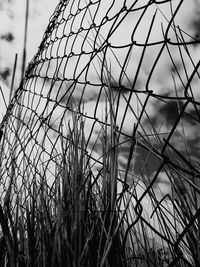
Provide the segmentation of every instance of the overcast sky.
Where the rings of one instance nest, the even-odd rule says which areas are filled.
[[[20,80],[21,74],[21,66],[23,51],[24,29],[25,26],[26,0],[0,0],[0,68],[0,72],[6,75],[9,69],[10,74],[5,80],[0,77],[0,84],[1,86],[7,101],[8,101],[12,70],[13,68],[15,56],[16,52],[18,55],[18,60],[16,76],[16,81],[15,85],[17,86]],[[28,63],[32,58],[37,51],[39,45],[42,40],[42,37],[47,26],[49,22],[49,19],[56,7],[60,0],[29,0],[29,16],[28,25],[27,48],[27,58],[26,62]],[[0,119],[3,112],[5,114],[5,109],[1,93],[0,94],[0,104],[1,102]],[[10,36],[12,40],[8,40],[9,36]]]
[[[25,14],[27,0],[0,0],[0,55],[0,72],[4,74],[5,77],[8,72],[8,78],[0,80],[2,88],[7,99],[8,100],[10,83],[15,54],[18,53],[18,62],[16,76],[16,81],[15,85],[17,86],[20,80],[21,74],[20,72],[23,47]],[[42,39],[43,34],[48,24],[49,18],[59,1],[57,0],[29,0],[29,15],[28,28],[27,51],[27,62],[29,62],[37,51],[37,49]],[[187,32],[191,35],[194,35],[194,28],[192,23],[198,15],[199,5],[199,0],[192,0],[190,1],[185,1],[181,9],[179,14],[176,18],[176,22],[183,31]],[[172,85],[172,79],[165,74],[169,73],[170,64],[164,54],[159,63],[159,67],[157,76],[154,81],[155,82],[154,87],[155,92],[159,93],[159,90],[164,90],[163,81],[167,91]],[[137,21],[138,17],[134,13],[125,21],[124,26],[120,28],[118,32],[114,35],[112,41],[114,45],[126,44],[131,35],[132,25]],[[157,13],[155,26],[151,35],[152,40],[157,40],[162,39],[161,23],[166,24],[166,19],[170,19],[170,12],[169,3],[159,5],[160,10]],[[153,4],[146,16],[146,17],[142,22],[136,33],[136,39],[138,42],[143,41],[147,31],[152,18],[153,10],[157,7]],[[156,51],[152,50],[149,54],[147,53],[143,68],[143,73],[141,70],[141,77],[147,78],[151,64],[148,64],[155,59]],[[199,49],[195,48],[191,50],[193,59],[197,61],[199,56]],[[99,20],[107,8],[107,1],[102,1],[102,13],[100,12]],[[115,62],[112,67],[112,71],[117,78],[119,69],[118,71]],[[125,54],[118,49],[117,53],[120,60],[123,62],[124,55]],[[132,73],[133,69],[138,64],[130,64],[126,71]],[[173,0],[172,3],[174,7],[181,1],[178,0]],[[9,41],[5,38],[9,34],[13,40]],[[119,2],[115,2],[115,5],[122,5],[123,1]],[[141,59],[138,52],[138,59],[136,54],[136,61]],[[126,1],[127,5],[131,5],[132,1]],[[148,1],[142,0],[138,3],[145,3]],[[189,70],[192,66],[188,64],[187,69]],[[5,112],[2,107],[1,113]],[[174,52],[173,56],[176,57],[176,53]],[[185,34],[184,38],[189,38]],[[2,102],[1,95],[0,96],[0,102]],[[173,47],[171,47],[173,53]]]
[[[20,80],[21,72],[21,64],[24,34],[24,28],[26,0],[0,0],[0,70],[1,78],[0,82],[7,101],[8,101],[10,82],[15,55],[17,52],[19,57],[17,68],[15,85],[17,86]],[[58,0],[30,0],[28,28],[27,51],[27,63],[32,59],[42,39],[43,34],[48,24],[49,18],[58,3]],[[139,42],[144,42],[155,10],[159,7],[151,37],[153,41],[163,40],[161,22],[164,28],[167,22],[171,17],[169,1],[166,1],[166,3],[158,6],[153,5],[149,8],[145,18],[142,21],[133,39]],[[199,15],[199,0],[185,0],[179,14],[176,18],[176,23],[180,28],[185,39],[190,41],[191,37],[196,35],[194,25],[195,20],[198,29],[199,23],[197,19]],[[174,72],[172,77],[171,63],[169,62],[167,53],[163,53],[157,68],[153,82],[152,88],[156,94],[163,94],[174,90],[173,77],[177,80],[177,87],[180,87],[180,79],[178,80]],[[117,56],[121,63],[126,55],[121,48],[116,46],[130,43],[132,31],[139,18],[138,13],[130,12],[123,24],[116,31],[111,37],[109,41],[118,48],[115,51]],[[144,86],[148,77],[152,64],[155,60],[159,48],[155,46],[147,52],[141,72],[140,83]],[[134,72],[140,59],[139,47],[134,47],[134,60],[131,59],[126,70],[128,76],[133,80]],[[116,80],[119,76],[120,69],[111,53],[108,52],[109,60],[113,76]],[[190,54],[195,64],[198,62],[200,53],[198,46],[190,46]],[[107,3],[112,3],[112,0],[102,0],[101,11],[99,11],[97,20],[101,20],[109,6]],[[73,48],[69,44],[67,47],[69,53],[72,48],[82,52],[82,40],[79,35]],[[188,74],[190,75],[194,67],[189,61],[189,59],[184,53],[184,58]],[[170,47],[174,60],[179,64],[177,55],[180,57],[175,46]],[[74,75],[73,58],[72,61],[72,68],[68,63],[67,78]],[[1,105],[0,115],[4,114],[6,110],[0,94],[0,107]],[[88,112],[93,112],[91,107],[95,106],[95,99],[87,104]],[[116,0],[115,3],[116,10],[113,8],[114,11],[118,10],[120,5],[122,6],[124,1],[120,0]],[[101,35],[105,37],[110,28],[102,27]],[[174,8],[181,1],[177,0],[172,0],[172,4]],[[80,27],[75,22],[72,26],[75,31]],[[95,72],[87,74],[95,81]],[[185,79],[184,69],[179,69],[183,79]],[[199,84],[197,88],[193,87],[195,93],[199,94]],[[66,31],[71,29],[70,20],[66,27]],[[89,17],[82,22],[86,24],[90,21]],[[147,3],[147,0],[140,0],[138,5],[142,3]],[[78,1],[73,0],[69,3],[74,3],[75,8]],[[169,37],[173,37],[173,30],[171,28]],[[188,130],[188,135],[192,136],[194,132]],[[134,1],[126,0],[127,6]],[[41,90],[40,84],[38,82],[36,89]],[[127,124],[132,120],[127,117]],[[45,105],[41,101],[41,109]],[[83,1],[78,2],[84,4],[88,1]],[[79,67],[81,71],[82,66],[80,63]],[[155,1],[159,3],[165,1]],[[60,45],[60,51],[63,51]],[[133,125],[130,125],[132,131]],[[80,17],[77,21],[79,24]],[[36,96],[34,100],[38,100]],[[123,109],[120,116],[124,111]],[[68,15],[66,10],[66,16]]]

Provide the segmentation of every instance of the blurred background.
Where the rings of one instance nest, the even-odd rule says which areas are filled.
[[[59,1],[60,0],[50,0],[52,1],[44,0],[0,0],[0,84],[2,89],[5,96],[6,102],[8,102],[15,59],[15,55],[17,54],[17,65],[16,69],[15,78],[14,89],[18,88],[22,74],[22,70],[23,54],[25,33],[26,11],[28,4],[28,16],[27,33],[25,67],[37,51],[43,36],[45,30],[48,25],[50,16],[52,15]],[[2,98],[2,94],[0,92],[0,120],[2,119],[2,115],[5,113],[5,106],[4,102]]]
[[[57,0],[0,0],[0,83],[1,87],[0,98],[0,121],[6,111],[6,107],[10,95],[10,91],[15,59],[17,53],[17,63],[14,84],[14,91],[19,85],[20,81],[23,76],[23,71],[36,52],[41,42],[50,17],[53,13],[59,1]],[[170,59],[168,54],[163,54],[151,80],[151,86],[155,94],[160,95],[169,96],[175,94],[174,88],[176,87],[178,92],[183,92],[183,86],[187,81],[186,73],[184,68],[186,68],[188,76],[192,73],[194,66],[199,60],[200,51],[198,45],[195,43],[189,46],[189,52],[192,58],[193,62],[189,61],[189,57],[185,56],[184,62],[185,66],[183,66],[178,53],[177,47],[170,46],[176,68],[176,70]],[[179,13],[175,18],[175,22],[181,30],[185,41],[193,41],[200,38],[200,0],[191,0],[189,1],[184,1]],[[200,148],[198,134],[200,129],[198,123],[190,118],[194,112],[193,107],[184,117],[184,127],[185,135],[182,143],[179,135],[179,148],[185,150],[185,141],[187,138],[188,151],[197,161]],[[153,107],[157,110],[147,112],[153,116],[152,121],[156,127],[171,128],[179,115],[177,106],[175,101],[170,101],[166,104],[159,102]],[[168,22],[171,15],[170,4],[165,4],[154,6],[157,10],[156,22],[151,34],[152,41],[163,40],[161,22],[164,24]],[[137,88],[143,88],[145,85],[157,52],[153,47],[146,55],[146,59],[142,67],[137,83]],[[138,19],[134,12],[124,25],[112,41],[113,44],[123,45],[132,31],[132,26]],[[141,24],[136,33],[136,38],[138,42],[142,42],[146,32],[148,31],[147,24],[152,18],[151,9]],[[193,92],[196,99],[199,100],[200,91],[197,77],[193,84]],[[149,159],[148,169],[153,172],[156,168],[155,159],[153,155]],[[143,163],[147,156],[144,151],[139,151],[138,156]],[[140,58],[140,49],[134,51],[136,60]],[[174,31],[170,28],[169,35],[175,42]],[[123,49],[119,50],[118,58],[123,60]],[[178,5],[181,1],[175,0],[171,2],[174,7]],[[130,64],[126,71],[130,74],[133,66]],[[118,70],[113,68],[114,77],[118,76]],[[140,165],[137,165],[135,171],[140,173]],[[182,79],[176,77],[181,74]],[[27,37],[24,36],[27,29]],[[128,5],[132,1],[127,1]],[[102,18],[104,11],[102,8]],[[88,101],[92,101],[91,96]],[[176,136],[174,140],[176,143]]]
[[[0,0],[0,83],[7,101],[11,84],[11,80],[13,72],[15,57],[16,53],[18,55],[15,82],[14,87],[17,88],[22,75],[22,67],[25,31],[26,9],[28,4],[28,11],[26,47],[25,66],[27,66],[28,62],[32,59],[40,44],[45,30],[48,25],[49,19],[60,0],[28,0]],[[190,41],[194,38],[198,38],[200,35],[200,0],[192,0],[190,1],[184,1],[180,11],[175,20],[176,23],[181,29],[185,39]],[[153,80],[154,84],[154,89],[156,93],[162,92],[170,93],[170,90],[174,89],[174,85],[172,82],[172,75],[175,75],[175,69],[166,57],[162,56],[157,77]],[[166,21],[170,16],[169,4],[157,5],[158,10],[157,19],[155,23],[157,26],[151,34],[154,40],[158,40],[163,38],[160,24],[164,22],[163,18],[165,17]],[[133,23],[138,19],[133,15],[128,19],[128,23],[124,24],[124,30],[120,31],[117,36],[121,36],[112,42],[118,44],[124,40],[132,28]],[[151,50],[151,55],[147,55],[146,65],[143,68],[143,73],[141,73],[141,80],[147,76],[148,76],[150,68],[148,58],[155,56],[155,51]],[[138,42],[143,39],[144,34],[147,30],[147,25],[144,19],[136,34]],[[198,60],[200,51],[198,46],[193,45],[192,49],[190,48],[190,53],[192,53],[192,58]],[[6,111],[3,109],[2,96],[0,93],[1,115]],[[149,18],[147,13],[146,21],[150,21],[152,18],[152,12],[149,12]],[[174,7],[180,3],[180,1],[177,0],[173,1]],[[180,67],[179,71],[181,71],[181,63],[177,60],[176,65]],[[187,69],[192,67],[188,64]],[[170,113],[167,118],[171,119]],[[149,1],[141,1],[145,3]],[[138,52],[138,58],[140,55],[138,50]],[[131,1],[126,2],[131,3]]]

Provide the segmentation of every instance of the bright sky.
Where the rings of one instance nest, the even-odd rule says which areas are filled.
[[[0,70],[4,69],[9,66],[11,69],[14,63],[15,54],[18,53],[18,69],[20,70],[20,64],[22,56],[22,52],[24,35],[24,24],[25,18],[26,0],[19,0],[11,1],[12,5],[5,1],[0,0],[0,4],[2,1],[0,12],[0,34],[4,34],[8,32],[12,32],[15,38],[13,42],[9,43],[4,40],[0,40]],[[59,0],[29,0],[29,19],[28,28],[27,51],[27,62],[31,60],[37,49],[42,39],[43,34],[48,24],[49,17],[53,12]],[[143,41],[146,34],[143,34],[148,30],[147,25],[149,26],[154,11],[156,7],[162,8],[157,13],[155,26],[150,37],[155,40],[162,39],[161,20],[164,26],[167,22],[163,17],[170,18],[170,11],[169,4],[167,3],[158,6],[152,5],[147,13],[146,17],[142,22],[136,33],[135,38],[138,42]],[[194,18],[196,13],[195,11],[198,10],[198,1],[192,0],[190,1],[184,1],[180,12],[176,19],[176,22],[179,27],[192,35],[191,26],[191,17]],[[132,25],[137,21],[139,13],[134,13],[134,16],[131,15],[126,19],[124,24],[114,36],[111,41],[115,45],[126,44],[131,35]],[[166,68],[170,68],[165,58],[163,57],[159,64],[159,77],[157,77],[157,82],[154,87],[157,88],[164,82],[159,78],[166,73]],[[146,55],[146,64],[143,69],[144,73],[140,75],[148,75],[150,65],[148,64],[156,54],[155,50],[152,50],[151,53]],[[106,9],[108,1],[102,1],[101,10],[102,16]],[[123,53],[116,51],[119,58],[123,63]],[[173,8],[181,1],[178,0],[172,0]],[[119,2],[115,1],[115,5],[118,9],[120,4],[122,6],[123,1]],[[8,91],[5,84],[3,84],[4,93],[7,95]],[[117,76],[119,70],[114,68],[113,69],[113,73]],[[17,71],[17,81],[20,81],[20,71]],[[133,65],[130,65],[130,68],[127,68],[127,73],[132,71]],[[148,1],[144,0],[139,2],[141,5]],[[133,1],[126,1],[128,7]],[[138,61],[140,56],[138,52]],[[98,18],[101,19],[101,14]],[[105,28],[105,34],[107,31]]]
[[[4,1],[0,9],[0,35],[10,32],[14,35],[14,41],[9,43],[2,39],[0,41],[0,71],[8,67],[12,68],[14,61],[15,53],[18,53],[18,61],[15,84],[18,85],[21,77],[21,64],[24,33],[25,14],[26,6],[26,0],[15,0],[12,5]],[[29,0],[29,17],[28,28],[27,51],[27,63],[33,58],[42,39],[43,34],[48,24],[49,19],[59,1],[57,0]],[[160,5],[153,5],[149,7],[147,12],[133,38],[138,42],[144,42],[155,10],[158,8],[155,22],[151,34],[151,40],[156,41],[163,39],[162,33],[161,22],[164,28],[171,16],[170,5],[168,3]],[[171,65],[168,54],[163,53],[162,57],[159,62],[153,81],[152,88],[156,94],[169,92],[174,86],[170,71]],[[193,35],[193,30],[191,24],[197,13],[198,7],[198,1],[193,0],[184,2],[175,21],[183,31]],[[135,12],[129,15],[121,26],[113,35],[110,39],[113,45],[117,46],[130,43],[133,26],[136,24],[141,13]],[[145,86],[146,81],[153,63],[160,48],[154,47],[146,53],[144,63],[140,72],[140,76],[141,86]],[[133,79],[132,77],[140,59],[141,51],[139,47],[135,47],[130,59],[130,64],[127,65],[126,72],[129,78]],[[112,54],[108,54],[109,58],[108,62],[111,63],[112,75],[117,79],[121,70]],[[101,20],[108,8],[108,2],[112,4],[112,1],[102,0],[98,17],[96,17],[96,23]],[[119,60],[122,64],[125,59],[126,51],[118,48],[114,50]],[[9,95],[9,85],[2,81],[0,81],[7,103]],[[195,48],[190,51],[194,62],[198,62],[199,49]],[[123,1],[116,1],[111,12],[115,12],[122,7]],[[73,77],[74,73],[74,64],[72,60],[72,66],[68,65],[68,78]],[[74,50],[80,51],[82,38],[72,46]],[[172,46],[170,48],[174,59],[177,59],[177,49]],[[0,116],[5,113],[6,109],[1,99],[0,94],[1,112]],[[94,105],[95,100],[84,107],[85,111],[91,113],[90,105]],[[105,37],[109,29],[108,27],[102,27],[101,35]],[[178,0],[172,0],[173,10],[181,2]],[[187,72],[190,74],[194,67],[188,63],[187,66]],[[97,78],[95,73],[91,71],[88,75],[94,80]],[[73,24],[73,29],[76,30],[79,28],[79,20]],[[147,3],[147,0],[138,1],[138,6]],[[67,46],[67,53],[71,53],[71,46]],[[126,1],[128,8],[132,3],[132,1]],[[71,26],[69,21],[66,28],[66,32]],[[172,29],[169,36],[174,38]],[[85,24],[90,23],[90,19],[84,21]],[[83,66],[79,64],[80,70]],[[72,9],[72,13],[77,11]],[[184,38],[189,38],[185,34]],[[185,60],[187,63],[187,56]],[[185,75],[183,74],[183,80]],[[91,91],[88,93],[91,95]]]
[[[16,52],[18,55],[18,62],[16,76],[16,84],[18,84],[21,76],[20,69],[22,57],[23,47],[25,20],[26,4],[27,0],[17,0],[11,1],[11,5],[7,0],[0,0],[0,35],[4,35],[10,32],[13,34],[14,38],[13,42],[7,42],[1,38],[0,43],[0,71],[5,70],[8,66],[12,71],[15,57]],[[37,51],[39,45],[42,40],[42,37],[47,26],[49,21],[49,18],[52,14],[60,0],[29,0],[29,18],[28,25],[27,48],[27,63],[29,62]],[[9,95],[9,87],[0,79],[0,83],[7,102],[8,101]],[[0,91],[0,104],[1,102],[0,119],[5,112],[5,106],[2,102],[2,96]]]
[[[0,35],[10,32],[13,34],[14,38],[13,42],[9,43],[4,40],[0,40],[0,70],[8,67],[12,68],[14,61],[15,53],[18,53],[18,63],[16,75],[16,85],[18,85],[21,77],[21,64],[24,33],[25,14],[26,6],[26,0],[15,0],[12,5],[5,2],[2,5],[0,12]],[[57,0],[29,0],[29,17],[28,28],[27,51],[27,63],[33,58],[42,39],[43,34],[48,24],[49,19],[59,1]],[[140,26],[135,33],[134,38],[137,42],[144,42],[154,13],[157,7],[157,14],[155,23],[151,33],[151,40],[163,40],[161,24],[162,21],[164,29],[171,16],[170,5],[168,3],[160,5],[153,5],[149,7],[145,17],[141,21]],[[174,86],[170,71],[171,63],[167,54],[163,53],[162,57],[157,68],[153,82],[151,86],[155,93],[162,93],[169,92]],[[131,36],[133,27],[136,23],[141,13],[135,12],[128,16],[122,25],[115,33],[110,40],[116,47],[120,45],[126,44],[131,42]],[[198,1],[193,0],[189,1],[185,1],[175,22],[184,31],[193,36],[193,29],[191,26],[192,18],[195,18],[196,11],[198,10]],[[160,48],[155,46],[146,53],[144,63],[140,73],[141,86],[144,86],[148,77],[152,65]],[[129,78],[131,79],[140,59],[140,53],[141,51],[139,47],[135,47],[130,59],[130,63],[127,67],[126,72]],[[116,63],[116,61],[112,54],[108,54],[110,58],[108,62],[111,63],[112,73],[113,77],[117,79],[121,70]],[[101,20],[108,7],[108,2],[111,3],[113,1],[102,0],[96,23]],[[120,49],[115,49],[115,52],[122,65],[127,51]],[[94,100],[85,105],[85,112],[91,116],[94,109],[95,101]],[[9,84],[6,85],[3,81],[0,81],[7,103],[9,96]],[[68,65],[68,78],[73,77],[74,73],[74,64],[72,60],[72,66]],[[0,93],[0,102],[1,104],[0,117],[7,112]],[[191,51],[194,61],[198,61],[199,50],[195,48]],[[80,51],[82,38],[72,46],[74,50]],[[123,1],[120,2],[116,1],[112,10],[116,11],[123,5]],[[174,60],[177,56],[177,50],[172,46],[170,47]],[[90,80],[94,80],[98,78],[94,72],[89,72]],[[109,29],[108,27],[104,27],[100,34],[105,37]],[[76,30],[79,28],[79,20],[73,24],[73,29]],[[188,73],[192,72],[193,66],[188,63],[187,68]],[[173,0],[172,3],[174,9],[180,1],[178,0]],[[71,29],[70,20],[65,30]],[[152,105],[149,115],[155,112]],[[132,1],[126,1],[127,7],[131,5]],[[99,119],[101,120],[102,115],[101,112],[97,114]],[[148,2],[144,0],[137,3],[142,4]],[[172,29],[169,36],[174,38]],[[127,113],[126,121],[129,122],[130,120]],[[88,24],[90,20],[85,20],[84,23]],[[67,53],[71,52],[69,45]],[[132,126],[127,123],[125,124],[130,126],[132,132]],[[99,107],[98,112],[104,108]],[[125,113],[122,108],[121,115]],[[72,13],[77,11],[72,9]],[[60,115],[60,109],[57,113]],[[90,125],[90,120],[87,125]],[[80,63],[80,70],[82,66]],[[89,94],[91,97],[91,90]],[[42,101],[41,108],[43,108]],[[185,34],[184,37],[188,38]]]

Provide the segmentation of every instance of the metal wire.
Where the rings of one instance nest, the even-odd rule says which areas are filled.
[[[86,128],[84,133],[85,143],[84,148],[79,144],[79,148],[88,158],[87,166],[96,166],[99,172],[103,166],[102,155],[117,147],[120,155],[127,155],[127,161],[121,156],[118,163],[123,177],[128,177],[130,172],[134,169],[134,173],[142,177],[147,174],[155,173],[141,198],[137,200],[136,211],[137,219],[147,223],[138,210],[143,197],[150,193],[163,169],[171,177],[179,179],[180,183],[190,187],[191,195],[199,196],[198,180],[199,176],[199,165],[192,160],[199,156],[199,146],[196,142],[196,149],[192,149],[193,144],[183,137],[179,129],[188,123],[197,130],[199,126],[199,102],[196,97],[195,84],[199,78],[198,69],[200,63],[193,59],[190,52],[194,45],[199,45],[198,40],[192,38],[187,39],[183,32],[175,23],[177,13],[181,11],[181,6],[184,1],[179,1],[172,11],[172,1],[121,1],[109,0],[84,1],[80,0],[64,1],[59,3],[50,19],[37,53],[27,67],[24,77],[9,106],[6,114],[1,124],[1,131],[4,135],[1,139],[1,174],[0,182],[1,202],[9,197],[14,209],[18,197],[26,199],[29,195],[29,188],[36,179],[40,185],[47,179],[49,187],[55,186],[55,182],[60,173],[59,164],[62,160],[63,154],[63,144],[69,142],[69,134],[74,131],[72,120],[82,121]],[[164,60],[168,59],[173,68],[172,79],[174,83],[174,90],[156,90],[155,81]],[[184,258],[178,251],[180,241],[190,230],[191,225],[196,226],[199,211],[198,206],[190,218],[186,219],[182,235],[176,240],[165,238],[177,251],[178,258]],[[113,130],[117,141],[110,146],[102,148],[102,139],[105,135],[112,136]],[[171,11],[166,18],[162,13],[162,8],[166,5]],[[158,129],[161,124],[170,124],[161,133]],[[174,116],[166,118],[167,110],[174,110]],[[189,61],[193,71],[187,72],[186,66]],[[178,52],[178,60],[173,59]],[[169,69],[166,77],[171,76]],[[157,20],[161,17],[161,23]]]

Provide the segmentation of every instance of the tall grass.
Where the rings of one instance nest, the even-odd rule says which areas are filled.
[[[129,169],[125,170],[125,175],[119,173],[118,158],[120,145],[114,113],[112,106],[112,94],[107,98],[108,109],[113,111],[107,112],[111,126],[111,137],[105,124],[103,128],[102,145],[103,149],[102,168],[98,169],[98,174],[94,175],[90,160],[91,156],[85,148],[86,144],[84,133],[85,121],[76,111],[72,115],[73,124],[70,124],[67,139],[60,136],[61,151],[57,151],[56,165],[53,184],[50,186],[44,170],[44,176],[39,179],[35,178],[27,184],[27,192],[15,195],[15,207],[13,211],[12,182],[16,178],[13,169],[13,177],[3,203],[0,207],[0,221],[2,232],[0,243],[1,249],[1,266],[119,266],[165,266],[169,264],[177,266],[194,266],[199,264],[197,243],[198,221],[191,226],[187,225],[193,218],[193,210],[198,210],[197,201],[195,191],[191,189],[188,195],[187,188],[183,180],[187,179],[179,172],[180,185],[176,184],[177,179],[171,179],[172,186],[177,196],[176,203],[171,199],[168,211],[165,198],[158,204],[154,191],[150,190],[152,181],[143,181],[142,185],[136,180],[131,186],[128,181]],[[157,221],[154,224],[148,213],[148,207],[151,207]],[[142,199],[148,197],[150,206],[145,208]],[[138,187],[145,186],[142,195],[138,196]],[[183,228],[186,234],[183,242],[180,234]],[[137,144],[133,138],[131,146],[132,151]],[[190,186],[194,189],[194,185],[191,179]],[[175,220],[169,222],[169,216]],[[12,166],[15,168],[15,161]]]
[[[2,266],[113,266],[126,266],[125,252],[123,251],[120,233],[121,226],[118,221],[119,213],[117,209],[117,196],[116,192],[117,170],[116,159],[114,159],[117,155],[116,151],[105,152],[103,160],[105,163],[97,176],[93,176],[92,170],[88,162],[88,156],[85,150],[84,129],[84,122],[78,123],[78,119],[76,115],[73,116],[74,127],[69,134],[68,141],[62,140],[62,149],[55,173],[55,181],[50,188],[46,177],[42,177],[41,181],[33,180],[28,187],[28,194],[25,201],[17,195],[16,203],[15,214],[11,214],[10,195],[4,199],[4,205],[0,206],[2,234],[1,244],[3,248],[1,258],[1,262]],[[108,140],[105,135],[105,139],[102,144],[106,149]]]

